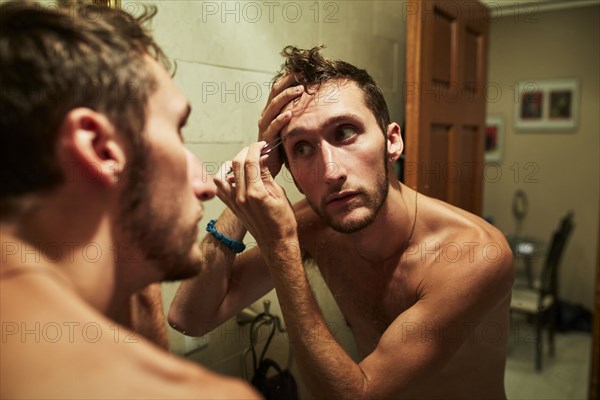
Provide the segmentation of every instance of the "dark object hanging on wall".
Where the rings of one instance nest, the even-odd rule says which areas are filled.
[[[244,377],[248,379],[246,360],[247,355],[251,353],[253,375],[250,381],[253,386],[268,400],[298,400],[299,397],[297,384],[289,369],[291,365],[291,347],[290,350],[287,367],[283,369],[273,360],[265,356],[276,330],[280,332],[286,332],[282,326],[279,317],[275,316],[270,313],[270,300],[264,300],[264,312],[259,314],[251,320],[250,335],[250,346],[243,352],[242,356],[244,372]],[[261,326],[267,326],[270,328],[268,337],[259,358],[257,360],[256,347],[258,336],[258,332]],[[247,323],[250,321],[240,321],[238,318],[238,323]]]
[[[251,382],[254,387],[269,400],[298,400],[298,391],[297,384],[292,374],[288,369],[284,370],[273,360],[267,358],[260,361],[259,365]],[[268,377],[269,369],[275,370],[275,375]]]

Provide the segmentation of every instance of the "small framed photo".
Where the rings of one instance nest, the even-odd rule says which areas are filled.
[[[499,115],[488,115],[486,119],[485,140],[485,162],[500,162],[502,158],[502,151],[504,143],[504,118]]]
[[[516,84],[515,125],[515,130],[573,130],[578,126],[579,106],[579,81],[575,79],[561,79],[559,80],[543,80],[521,81]]]

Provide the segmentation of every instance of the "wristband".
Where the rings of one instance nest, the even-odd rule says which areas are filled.
[[[210,233],[210,234],[235,253],[240,253],[244,251],[246,247],[244,243],[240,241],[234,240],[225,236],[216,229],[215,225],[217,221],[215,220],[211,220],[206,227],[206,231]]]

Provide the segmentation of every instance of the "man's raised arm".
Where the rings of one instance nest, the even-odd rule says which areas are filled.
[[[223,323],[266,293],[273,287],[268,271],[265,266],[257,246],[238,255],[210,234],[207,234],[201,242],[202,266],[198,275],[191,279],[182,281],[171,305],[168,317],[169,323],[176,329],[190,336],[199,336],[204,335]],[[226,209],[218,219],[215,228],[228,238],[241,241],[246,233],[245,227],[230,210]]]
[[[207,333],[229,319],[273,288],[272,281],[258,247],[253,248],[237,256],[232,251],[208,233],[201,243],[202,261],[201,271],[195,278],[182,282],[171,305],[168,317],[169,323],[176,329],[189,335],[199,336]],[[283,107],[291,101],[302,94],[303,86],[291,86],[294,82],[294,76],[284,75],[274,84],[258,122],[259,140],[272,141],[277,138],[281,129],[289,122],[290,113],[280,114]],[[227,208],[218,219],[215,226],[216,230],[228,238],[239,241],[243,240],[246,230],[245,225]],[[276,150],[269,154],[269,167],[273,175],[279,173],[282,163]],[[216,178],[227,175],[225,171],[220,170]],[[229,164],[224,164],[223,168],[229,168]]]

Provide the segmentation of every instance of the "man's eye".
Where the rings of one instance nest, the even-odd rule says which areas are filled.
[[[343,140],[341,141],[351,138],[355,133],[356,135],[356,131],[353,127],[349,126],[343,126],[336,131],[336,139],[339,140]]]
[[[305,142],[299,142],[301,143],[297,143],[294,147],[294,154],[298,156],[306,156],[312,154],[313,150],[312,146]]]

